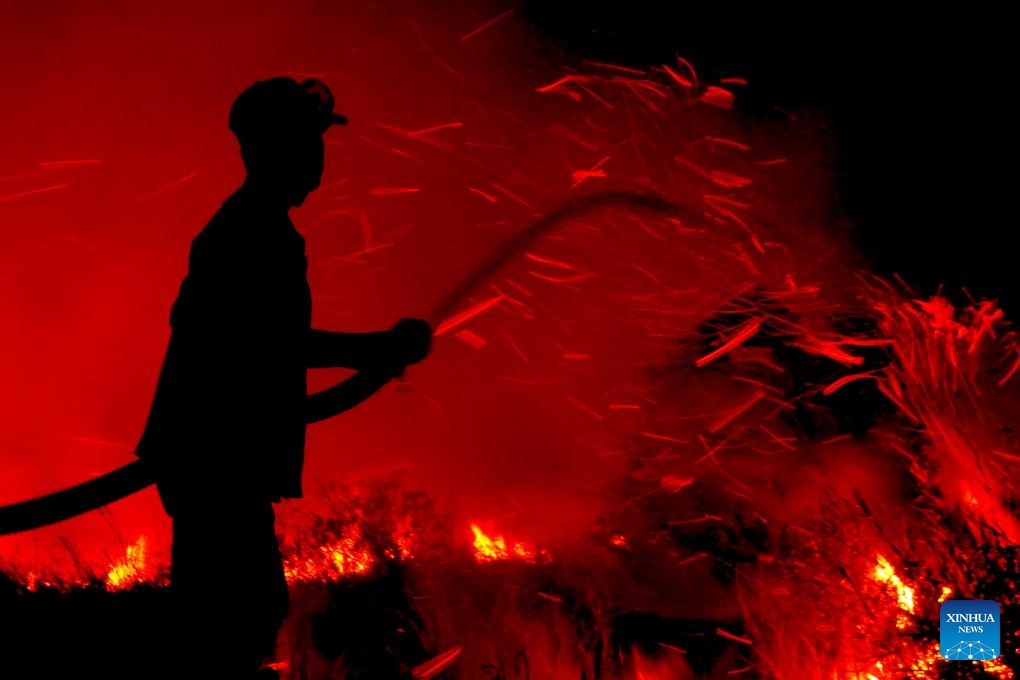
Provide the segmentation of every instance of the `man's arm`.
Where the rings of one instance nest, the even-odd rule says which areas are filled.
[[[306,367],[311,368],[323,368],[338,367],[361,370],[380,365],[394,352],[394,343],[390,331],[383,331],[359,333],[335,332],[313,328],[309,330],[306,347]]]
[[[428,323],[417,319],[403,319],[390,330],[364,333],[333,332],[314,328],[309,330],[305,348],[306,356],[305,363],[308,368],[342,367],[357,370],[377,370],[382,368],[399,375],[405,366],[422,360],[429,351],[432,331]]]

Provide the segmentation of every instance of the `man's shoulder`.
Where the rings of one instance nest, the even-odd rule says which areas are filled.
[[[236,193],[226,199],[207,222],[196,238],[206,240],[218,238],[225,238],[240,234],[245,223],[249,223],[255,216],[254,211],[241,200]]]
[[[206,250],[214,252],[240,252],[263,251],[280,256],[298,253],[304,255],[305,241],[286,214],[271,214],[239,198],[234,194],[223,203],[193,240],[192,249]]]

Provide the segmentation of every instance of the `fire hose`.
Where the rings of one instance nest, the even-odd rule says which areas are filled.
[[[536,239],[566,220],[579,217],[597,208],[612,206],[650,211],[665,216],[697,220],[698,213],[654,195],[634,192],[619,191],[596,193],[577,198],[546,214],[497,248],[429,312],[426,319],[440,322],[435,335],[441,335],[458,325],[457,317],[450,316],[473,291],[493,273]],[[13,504],[0,506],[0,535],[13,534],[45,526],[72,518],[126,497],[154,483],[155,474],[147,460],[139,459],[96,478],[50,494]],[[306,423],[316,423],[353,408],[373,395],[396,375],[388,371],[363,370],[336,385],[308,396],[306,403]]]

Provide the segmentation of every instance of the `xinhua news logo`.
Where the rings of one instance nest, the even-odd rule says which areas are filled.
[[[950,660],[995,660],[1000,654],[1000,628],[1001,608],[995,601],[983,600],[948,600],[942,603],[940,611],[940,647],[943,658]]]

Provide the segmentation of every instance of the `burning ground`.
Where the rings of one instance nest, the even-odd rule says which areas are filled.
[[[70,16],[49,33],[46,55],[10,87],[44,76],[91,113],[72,127],[51,112],[10,123],[22,131],[0,178],[0,208],[7,224],[4,282],[15,294],[2,304],[20,331],[0,339],[10,361],[2,395],[6,412],[21,414],[3,433],[10,468],[1,488],[10,501],[65,486],[127,461],[145,415],[188,242],[240,177],[224,121],[231,97],[253,79],[283,72],[318,74],[332,84],[353,123],[328,143],[324,186],[294,218],[308,242],[317,326],[357,329],[450,307],[435,324],[443,332],[428,363],[353,413],[310,431],[307,499],[284,506],[280,522],[295,610],[280,640],[279,668],[289,678],[417,677],[567,679],[1014,677],[1018,642],[1007,612],[1016,602],[1017,544],[1014,423],[1020,355],[1008,320],[992,301],[959,305],[874,276],[849,244],[850,226],[833,206],[832,141],[823,116],[805,109],[752,120],[741,112],[742,73],[708,77],[680,57],[647,69],[578,59],[541,42],[511,5],[454,12],[408,6],[331,8],[313,3],[299,11],[260,7],[248,18],[253,30],[225,39],[213,27],[238,21],[225,7],[209,7],[207,28],[179,13],[138,10]],[[58,668],[103,667],[111,676],[146,677],[158,657],[168,530],[151,492],[72,523],[3,542],[7,579],[0,586],[0,620],[11,677],[54,676]],[[937,650],[939,603],[948,598],[997,600],[1007,611],[1001,660],[943,663]],[[93,77],[115,65],[126,78],[161,74],[162,89],[133,104],[131,116],[154,124],[129,127],[119,90]],[[209,578],[230,580],[230,536],[209,558]]]

